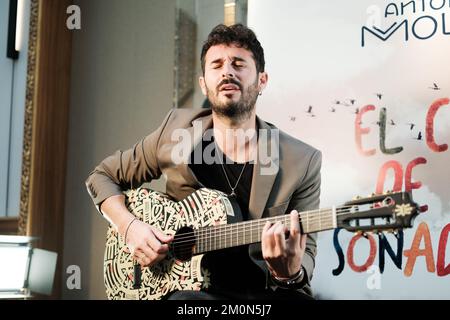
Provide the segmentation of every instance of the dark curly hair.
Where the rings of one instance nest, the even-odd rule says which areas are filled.
[[[228,45],[232,44],[238,47],[246,49],[252,52],[255,61],[257,72],[264,72],[265,64],[264,55],[264,51],[254,32],[252,30],[241,24],[237,24],[229,26],[223,24],[219,24],[211,31],[203,45],[201,53],[201,63],[203,74],[205,73],[205,56],[210,47],[217,45],[224,44]]]

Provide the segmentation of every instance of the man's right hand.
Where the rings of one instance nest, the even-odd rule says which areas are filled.
[[[165,258],[169,249],[169,243],[173,240],[173,236],[165,234],[156,228],[137,219],[136,221],[132,222],[128,229],[126,236],[127,245],[134,259],[143,267],[151,266]]]
[[[150,266],[162,260],[166,255],[168,251],[168,245],[173,239],[173,235],[166,235],[159,230],[135,218],[128,210],[125,205],[125,199],[124,195],[117,195],[107,198],[101,205],[100,210],[111,224],[115,226],[116,230],[124,237],[129,250],[133,257],[142,266]]]

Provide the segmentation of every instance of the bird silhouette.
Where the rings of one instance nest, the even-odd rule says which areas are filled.
[[[354,112],[354,114],[359,114],[359,108],[356,108]]]
[[[290,117],[290,121],[296,121],[296,117],[294,116],[290,116],[289,119]]]
[[[384,94],[381,93],[376,93],[376,96],[381,100],[382,99],[382,95]]]
[[[390,123],[392,125],[396,125],[396,124],[391,118]]]
[[[418,136],[415,138],[414,139],[418,140],[422,140],[422,135],[421,131],[419,131]]]
[[[406,124],[410,126],[410,130],[414,130],[413,129],[415,125],[414,123],[408,123]]]
[[[305,112],[309,113],[312,113],[312,108],[314,108],[310,105],[308,108],[309,109]]]
[[[342,103],[338,100],[336,100],[335,99],[334,104],[339,105]]]
[[[379,126],[381,125],[381,122],[379,121],[375,121],[377,122],[372,122],[372,124],[375,124]]]
[[[352,106],[353,104],[354,106],[354,104],[356,101],[356,99],[351,99],[349,100]]]
[[[435,83],[433,83],[433,87],[429,87],[429,89],[436,90],[440,90],[441,88]]]
[[[333,107],[331,107],[330,112],[334,112],[333,113],[337,110]]]

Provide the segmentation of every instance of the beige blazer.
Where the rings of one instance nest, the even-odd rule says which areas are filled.
[[[159,178],[163,174],[167,177],[166,194],[179,201],[201,187],[186,162],[177,164],[172,161],[171,153],[178,142],[171,139],[175,129],[183,128],[193,136],[196,127],[203,131],[213,127],[211,109],[172,109],[158,129],[135,144],[132,148],[125,151],[118,151],[101,162],[90,174],[85,183],[95,205],[99,208],[100,204],[110,196],[122,194],[123,190],[140,187],[143,183]],[[281,131],[271,124],[264,121],[257,117],[257,127],[267,131],[269,136],[275,139],[277,152],[270,152],[269,158],[270,162],[257,160],[254,166],[253,178],[249,203],[249,217],[253,219],[284,214],[294,209],[301,211],[319,208],[320,184],[321,152]],[[312,295],[310,284],[315,263],[316,247],[316,234],[309,234],[305,253],[302,263],[307,275],[299,291],[308,295]],[[262,256],[260,244],[249,245],[249,257],[262,269],[266,272],[266,286],[272,285],[266,265]],[[203,135],[197,135],[188,142],[192,151]],[[258,139],[258,151],[268,147]],[[273,134],[278,131],[278,138]]]

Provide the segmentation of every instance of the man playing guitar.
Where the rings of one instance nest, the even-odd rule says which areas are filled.
[[[238,203],[240,213],[229,217],[230,221],[251,220],[281,215],[290,214],[289,226],[279,221],[272,224],[267,222],[262,230],[261,242],[230,249],[219,250],[208,255],[204,261],[211,273],[211,286],[203,291],[177,291],[168,298],[177,299],[253,298],[299,298],[312,297],[310,282],[313,274],[316,251],[316,237],[314,233],[302,234],[297,212],[319,208],[321,155],[320,151],[290,136],[256,116],[255,103],[268,83],[268,76],[265,70],[264,51],[254,33],[245,26],[239,24],[228,27],[221,24],[212,30],[203,46],[201,57],[203,75],[198,80],[203,93],[209,101],[212,109],[180,109],[171,111],[158,129],[134,145],[131,149],[117,152],[100,163],[85,181],[90,195],[100,211],[123,238],[133,257],[142,268],[156,265],[167,256],[173,236],[137,219],[126,207],[123,191],[143,184],[163,175],[167,177],[167,195],[178,201],[201,187],[222,191]],[[180,142],[173,139],[173,134],[177,129],[192,134],[200,126],[201,138],[183,139],[191,153],[181,161],[175,159],[180,149]]]

